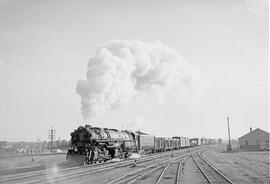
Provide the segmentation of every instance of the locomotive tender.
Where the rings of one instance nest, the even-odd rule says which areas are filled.
[[[171,137],[173,138],[155,137],[155,136],[140,132],[133,132],[125,130],[121,130],[111,129],[105,128],[93,127],[89,125],[79,127],[71,133],[71,146],[67,153],[67,160],[74,160],[80,163],[90,164],[94,163],[103,162],[115,158],[128,158],[131,154],[136,152],[141,153],[150,153],[163,151],[180,149],[184,148],[189,147],[189,138],[185,137]]]

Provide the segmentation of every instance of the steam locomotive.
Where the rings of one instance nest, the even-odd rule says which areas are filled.
[[[161,152],[169,150],[173,150],[186,148],[190,147],[190,141],[188,137],[182,137],[178,136],[172,137],[158,137],[144,133],[139,131],[135,132],[120,130],[104,128],[93,127],[89,125],[84,125],[86,126],[81,126],[73,132],[71,134],[71,143],[70,148],[67,153],[67,160],[71,160],[80,163],[91,164],[95,163],[104,162],[114,158],[128,158],[132,153],[136,152],[142,154],[146,153]]]
[[[76,161],[82,163],[90,164],[94,163],[105,162],[113,158],[125,158],[129,157],[132,153],[137,151],[136,138],[135,133],[128,131],[119,131],[121,130],[103,128],[93,127],[89,125],[84,125],[86,126],[81,126],[75,130],[71,134],[71,146],[67,153],[67,160],[71,160]]]

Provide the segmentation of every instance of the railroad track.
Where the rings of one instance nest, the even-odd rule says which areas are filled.
[[[176,158],[167,158],[160,162],[156,162],[148,166],[135,171],[130,172],[122,176],[108,182],[108,184],[132,184],[138,181],[143,178],[148,176],[152,173],[163,168],[164,168],[168,167],[168,163],[169,164],[173,162],[177,159],[181,159],[181,158],[185,157],[185,155],[181,155]],[[162,171],[163,173],[164,169]]]
[[[232,181],[222,174],[219,170],[215,168],[216,167],[201,155],[201,152],[199,152],[195,154],[192,154],[192,158],[195,163],[202,174],[206,180],[209,184],[223,184],[227,183],[229,184],[233,184]]]
[[[19,182],[28,183],[44,183],[50,181],[60,180],[76,177],[82,176],[87,174],[91,174],[108,170],[116,168],[129,166],[133,164],[135,160],[125,160],[116,163],[112,162],[83,166],[83,167],[79,166],[62,169],[57,170],[59,169],[56,168],[48,170],[33,171],[25,173],[15,174],[3,176],[0,177],[0,183],[21,183]],[[169,155],[170,153],[166,152],[168,153],[164,153],[141,158],[137,159],[137,163],[147,162],[155,159],[164,157]]]
[[[185,156],[175,160],[173,162],[169,162],[163,169],[155,183],[155,184],[166,183],[171,183],[178,184],[180,180],[180,170],[183,163],[185,159],[186,159],[190,156],[186,155]]]
[[[60,176],[57,178],[53,178],[57,181],[64,181],[68,179],[77,178],[81,176],[89,175],[90,174],[99,173],[107,171],[114,170],[117,168],[121,168],[125,167],[134,166],[134,160],[131,160],[133,161],[122,163],[117,163],[113,165],[107,166],[100,168],[95,168],[95,170],[89,171],[82,171],[79,173],[64,174],[66,175],[64,176]],[[149,157],[142,159],[139,160],[135,163],[138,164],[143,164],[140,166],[144,167],[146,167],[138,171],[142,171],[146,169],[150,169],[155,166],[152,165],[158,165],[156,164],[158,161],[158,164],[162,164],[164,163],[163,159],[170,156],[172,154],[168,153],[167,154],[157,155],[149,158]],[[125,176],[118,178],[115,180],[118,181],[119,181],[126,177]],[[181,155],[181,156],[186,153],[184,153],[180,152],[175,155]],[[112,180],[112,181],[105,182],[108,183],[112,183],[116,181]],[[149,164],[151,165],[149,166],[141,166],[143,165],[146,165]],[[151,164],[152,161],[155,164]],[[162,160],[161,162],[159,161]],[[126,183],[128,182],[123,182]],[[148,163],[149,161],[150,163]],[[128,175],[130,175],[129,173]],[[121,182],[122,184],[122,181]],[[117,183],[119,182],[116,182]]]
[[[51,169],[46,169],[33,171],[29,171],[20,173],[3,175],[4,176],[0,176],[0,183],[6,180],[9,180],[19,178],[30,177],[46,173],[47,174],[51,174],[55,172],[55,168],[49,168]],[[109,161],[107,162],[105,162],[88,165],[80,166],[72,166],[64,168],[59,167],[57,166],[59,172],[73,170],[81,170],[82,168],[86,168],[97,167],[108,164],[113,164],[116,162]],[[155,158],[163,156],[168,154],[168,152],[163,152],[165,153],[159,153],[151,154],[147,157],[150,158]],[[127,159],[125,160],[121,160],[118,162],[117,163],[128,161],[131,159]],[[137,160],[142,160],[147,159],[146,157],[142,157]]]
[[[116,169],[117,168],[127,167],[135,165],[134,164],[134,160],[126,162],[118,163],[117,163],[110,165],[105,165],[104,167],[96,168],[89,170],[81,170],[78,172],[65,173],[62,175],[57,175],[57,177],[54,177],[53,176],[52,181],[63,181],[74,178],[78,178],[82,176],[88,175],[89,176],[91,174],[99,173]],[[158,156],[160,157],[155,157],[144,159],[137,161],[137,164],[143,163],[150,162],[154,160],[160,159],[164,156]],[[32,183],[37,183],[36,181]]]
[[[145,179],[146,178],[151,176],[151,174],[160,170],[160,173],[155,180],[154,184],[167,183],[169,179],[167,178],[172,179],[168,182],[178,184],[180,180],[179,178],[180,176],[180,171],[181,165],[185,159],[189,157],[188,155],[192,154],[194,152],[198,152],[200,150],[195,150],[191,153],[187,152],[188,153],[184,153],[181,155],[174,155],[174,157],[171,157],[167,158],[161,162],[156,162],[144,168],[142,168],[138,170],[130,172],[120,177],[114,179],[108,182],[108,184],[130,184],[143,182],[144,183],[154,183],[152,182],[148,182],[144,181]]]
[[[112,162],[97,164],[86,166],[80,167],[82,166],[68,168],[64,169],[60,169],[58,170],[57,168],[48,170],[36,171],[5,176],[0,177],[0,183],[16,183],[22,181],[24,182],[22,183],[30,183],[47,182],[44,180],[52,181],[63,178],[66,179],[74,177],[78,177],[85,174],[91,174],[93,173],[105,171],[114,168],[126,166],[133,164],[134,160],[124,160],[126,161],[115,162],[117,163]],[[159,156],[154,156],[154,157],[138,159],[138,163],[151,160],[156,158]]]

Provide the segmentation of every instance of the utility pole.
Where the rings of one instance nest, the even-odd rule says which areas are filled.
[[[39,152],[39,140],[37,136],[37,138],[36,151],[36,153]]]
[[[51,143],[51,147],[50,145],[51,149],[50,147],[52,153],[53,143],[54,138],[55,140],[55,128],[54,130],[52,126],[50,130],[49,129],[48,137]]]
[[[228,133],[229,140],[229,144],[227,146],[227,151],[231,151],[232,150],[231,146],[230,133],[229,119],[229,117],[227,117]]]

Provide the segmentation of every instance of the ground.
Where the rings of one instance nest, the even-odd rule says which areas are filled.
[[[225,145],[221,145],[210,148],[212,149],[206,151],[203,155],[209,160],[227,176],[232,179],[234,183],[239,183],[244,184],[249,183],[251,184],[268,183],[270,182],[269,177],[269,151],[247,151],[229,152],[225,152]]]
[[[17,173],[31,171],[48,169],[57,167],[59,169],[53,174],[69,172],[74,173],[79,172],[83,173],[79,177],[76,175],[68,180],[62,179],[57,183],[67,183],[67,181],[74,183],[107,183],[119,177],[127,176],[128,178],[130,173],[133,173],[156,162],[160,162],[161,164],[162,159],[157,159],[149,162],[139,163],[136,167],[130,166],[115,168],[94,174],[87,173],[87,168],[78,168],[73,172],[73,169],[68,171],[61,171],[62,168],[69,167],[64,154],[57,155],[34,156],[32,161],[32,156],[0,158],[0,178],[7,174]],[[207,148],[202,154],[206,158],[219,170],[234,183],[238,184],[254,183],[258,184],[270,183],[269,176],[269,151],[260,151],[244,152],[240,151],[236,152],[224,152],[226,145],[214,145]],[[180,178],[180,183],[206,183],[206,181],[191,158],[191,156],[181,163]],[[154,183],[162,170],[161,168],[148,175],[144,175],[134,183]],[[172,183],[173,179],[167,175],[165,175],[167,182],[162,181],[162,183]],[[190,153],[188,149],[177,151],[180,153]],[[24,183],[30,179],[27,180],[25,179],[18,180],[23,183]],[[166,159],[172,158],[171,154],[167,155]],[[176,169],[170,171],[177,173]],[[173,167],[177,169],[177,164]],[[175,174],[171,172],[172,176]]]
[[[67,164],[66,159],[66,155],[64,154],[53,154],[51,155],[44,155],[30,156],[2,157],[0,159],[0,175],[1,175],[24,172],[28,171],[41,170],[49,168],[52,168],[56,166],[62,167],[66,167]]]

